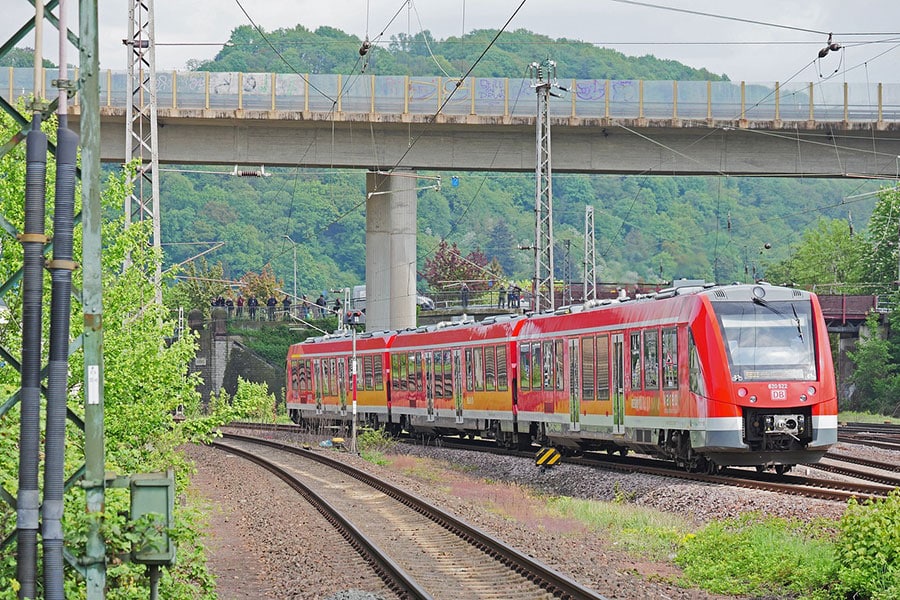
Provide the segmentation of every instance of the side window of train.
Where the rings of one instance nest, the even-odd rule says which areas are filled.
[[[442,355],[441,351],[433,351],[432,368],[432,373],[429,375],[433,378],[434,388],[434,395],[436,398],[440,398],[444,396],[443,389],[443,378]]]
[[[453,398],[453,385],[452,368],[451,351],[446,349],[443,353],[443,361],[444,365],[443,369],[444,377],[444,397],[449,398]]]
[[[542,377],[543,385],[543,389],[548,390],[552,390],[554,387],[554,362],[553,341],[545,341],[542,348],[543,354],[543,372]]]
[[[692,334],[690,334],[689,341],[689,349],[690,371],[689,377],[690,381],[690,390],[695,393],[702,396],[706,396],[705,382],[703,376],[699,353]]]
[[[496,347],[497,371],[497,389],[500,391],[507,391],[508,387],[507,356],[507,350],[506,346],[501,344]]]
[[[663,371],[663,389],[678,389],[678,374],[677,329],[672,328],[662,330],[662,349]]]
[[[475,388],[476,391],[484,391],[484,374],[483,353],[483,349],[477,346],[474,350],[474,366]]]
[[[595,384],[596,374],[595,363],[596,359],[595,354],[595,338],[591,337],[582,338],[581,375],[582,400],[587,401],[591,401],[596,399],[596,389]]]
[[[485,387],[486,391],[494,391],[496,388],[496,375],[495,348],[492,346],[486,346],[484,349],[485,375]]]
[[[473,360],[473,353],[471,348],[467,348],[465,351],[466,389],[470,391],[474,390]]]
[[[531,355],[532,355],[531,374],[531,389],[536,390],[542,389],[542,358],[541,343],[537,342],[532,344]]]
[[[374,358],[373,375],[374,373],[374,390],[382,390],[384,386],[383,383],[383,363],[381,355],[376,355]]]
[[[609,391],[610,387],[609,366],[609,346],[608,335],[601,335],[596,337],[596,360],[597,382],[597,399],[602,401],[610,398]]]
[[[564,351],[564,344],[563,340],[556,340],[555,345],[555,371],[554,375],[556,384],[555,386],[556,390],[563,390],[565,381],[564,360],[565,356]]]
[[[322,382],[323,394],[330,395],[330,383],[331,379],[330,374],[329,363],[328,359],[322,359],[321,363],[322,365]]]
[[[396,390],[400,390],[400,359],[399,355],[394,354],[390,356],[391,362],[391,371],[392,389]]]
[[[645,389],[652,390],[659,390],[659,335],[658,330],[653,329],[644,331],[644,379]]]
[[[642,389],[641,375],[642,371],[641,366],[641,336],[639,332],[632,332],[630,335],[630,344],[629,344],[631,360],[631,390],[637,390]]]
[[[409,391],[417,391],[420,389],[421,373],[421,353],[410,353],[408,357],[408,365]]]
[[[530,383],[531,348],[529,343],[522,343],[519,347],[519,360],[518,364],[519,376],[519,388],[522,390],[528,390],[531,388]]]
[[[373,356],[365,356],[363,360],[363,386],[365,390],[373,390]]]

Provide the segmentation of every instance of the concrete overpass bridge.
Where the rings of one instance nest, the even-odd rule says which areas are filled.
[[[535,130],[536,98],[529,79],[471,78],[461,81],[438,77],[206,72],[157,73],[159,163],[288,166],[367,169],[367,324],[372,329],[400,328],[415,325],[416,203],[416,171],[535,171]],[[900,166],[900,84],[703,82],[697,81],[572,80],[559,82],[570,92],[550,102],[553,171],[576,173],[814,177],[897,177]],[[131,99],[124,70],[101,73],[101,159],[119,163],[124,159],[126,105]],[[0,69],[0,95],[12,103],[32,89],[32,69]],[[70,126],[77,130],[81,106],[77,97],[70,106]],[[58,72],[48,69],[43,80],[49,90]]]
[[[157,75],[160,162],[174,164],[222,164],[356,168],[378,170],[392,168],[463,171],[534,171],[536,95],[526,79],[468,78],[457,87],[456,80],[440,77],[313,75],[261,73],[164,72]],[[900,146],[900,84],[824,82],[810,83],[599,80],[560,80],[571,91],[551,101],[554,172],[689,175],[760,175],[798,177],[897,177]],[[101,78],[102,160],[123,161],[126,103],[130,98],[124,71],[103,71]],[[11,101],[31,90],[32,69],[0,69],[0,95]],[[81,110],[76,98],[70,110],[74,128]],[[45,79],[48,90],[58,73],[48,68]]]

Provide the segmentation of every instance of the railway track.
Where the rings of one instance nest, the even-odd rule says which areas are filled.
[[[885,497],[894,489],[900,486],[900,479],[833,465],[824,464],[822,469],[871,482],[861,483],[788,474],[757,473],[745,469],[729,468],[718,474],[688,473],[665,461],[633,456],[622,457],[608,456],[597,453],[587,453],[578,457],[564,457],[563,461],[571,464],[612,469],[624,472],[641,473],[679,479],[745,488],[770,491],[813,498],[844,502],[852,498],[863,500]],[[503,449],[492,442],[483,440],[452,440],[445,438],[436,442],[440,447],[517,456],[532,459],[535,452]],[[281,432],[298,430],[289,425],[277,425],[271,430]],[[819,464],[811,464],[810,467],[819,468]],[[881,463],[873,463],[875,469]]]
[[[566,598],[574,600],[605,600],[602,596],[433,506],[424,501],[370,475],[315,452],[273,441],[225,433],[224,440],[213,444],[217,448],[244,457],[271,471],[310,501],[342,534],[373,567],[377,574],[402,598],[421,599],[431,598],[522,599]]]

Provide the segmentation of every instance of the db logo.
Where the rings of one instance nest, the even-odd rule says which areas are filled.
[[[771,400],[787,400],[787,390],[783,389],[772,389],[771,392]]]

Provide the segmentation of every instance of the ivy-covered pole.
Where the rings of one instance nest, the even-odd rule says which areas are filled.
[[[80,75],[81,103],[80,133],[82,148],[82,204],[83,254],[82,258],[84,335],[85,453],[85,477],[82,484],[86,492],[86,509],[89,525],[85,556],[81,558],[85,568],[87,600],[102,600],[105,596],[106,579],[105,544],[100,528],[105,495],[105,459],[102,332],[101,231],[100,172],[100,120],[98,18],[98,0],[79,0]]]

